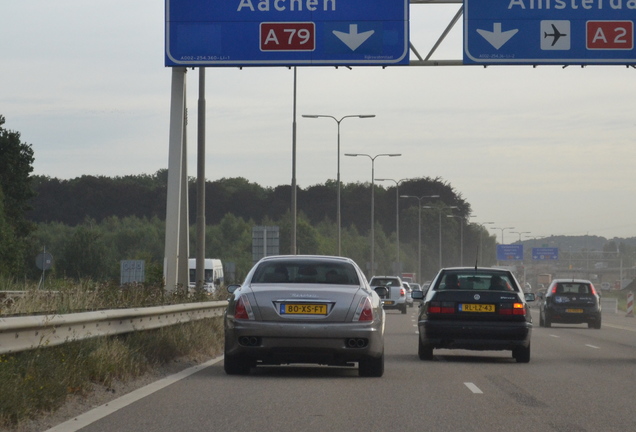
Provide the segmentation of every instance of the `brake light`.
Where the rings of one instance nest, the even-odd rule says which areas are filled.
[[[253,320],[254,318],[249,301],[245,296],[241,296],[236,303],[235,307],[235,311],[234,315],[235,319]]]
[[[526,311],[524,303],[513,303],[511,304],[501,304],[499,308],[499,314],[504,315],[519,315],[526,316]]]
[[[597,292],[594,286],[592,285],[594,284],[590,284],[591,293],[594,295],[597,295]]]
[[[353,321],[373,321],[374,317],[373,310],[371,303],[368,297],[364,297],[366,298],[361,299],[353,319]]]
[[[551,292],[552,294],[556,294],[557,290],[557,285],[555,284],[552,289]]]
[[[455,304],[452,302],[430,302],[428,306],[428,314],[455,314]]]
[[[402,297],[404,297],[406,293],[405,289],[403,288],[401,288],[400,295]]]

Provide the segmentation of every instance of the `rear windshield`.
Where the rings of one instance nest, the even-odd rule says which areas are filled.
[[[516,291],[514,282],[507,274],[499,272],[492,272],[482,271],[478,272],[456,271],[451,272],[446,272],[442,278],[438,281],[437,290],[484,290],[507,291]]]
[[[370,282],[370,285],[375,286],[396,286],[396,287],[400,286],[400,281],[396,278],[372,278]]]
[[[590,285],[585,283],[557,283],[556,288],[556,294],[565,294],[569,293],[576,294],[591,294],[592,292]]]
[[[347,263],[317,262],[309,262],[295,261],[291,262],[279,261],[275,262],[265,262],[259,265],[255,272],[251,282],[254,283],[304,283],[327,284],[354,285],[360,285],[358,275],[353,265]]]

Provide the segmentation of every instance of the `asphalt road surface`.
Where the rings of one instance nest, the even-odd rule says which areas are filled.
[[[588,329],[586,325],[555,325],[550,329],[538,327],[538,309],[533,310],[534,323],[531,359],[529,364],[517,364],[508,351],[481,352],[457,350],[434,350],[434,361],[420,361],[417,356],[416,306],[405,315],[397,311],[387,311],[385,373],[382,378],[359,378],[356,369],[319,367],[289,366],[256,368],[249,376],[226,376],[223,370],[223,360],[209,362],[207,366],[144,389],[56,427],[50,431],[118,432],[231,431],[287,432],[310,431],[414,431],[491,432],[496,431],[623,432],[636,431],[636,404],[634,398],[636,379],[636,319],[619,314],[603,314],[603,329]]]

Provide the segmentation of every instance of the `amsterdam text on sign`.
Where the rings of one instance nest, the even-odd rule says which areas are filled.
[[[634,47],[634,22],[636,18],[636,0],[465,0],[464,23],[464,64],[619,64],[623,65],[636,64],[636,51]]]

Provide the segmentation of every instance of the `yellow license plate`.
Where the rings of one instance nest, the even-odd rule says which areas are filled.
[[[566,309],[566,313],[582,313],[584,312],[583,309]]]
[[[327,305],[323,304],[282,304],[281,307],[281,314],[298,314],[321,315],[327,315]]]
[[[460,311],[465,312],[495,312],[495,305],[493,304],[460,304]]]
[[[383,303],[385,305],[393,305],[394,303],[394,301],[386,300],[384,300]]]

